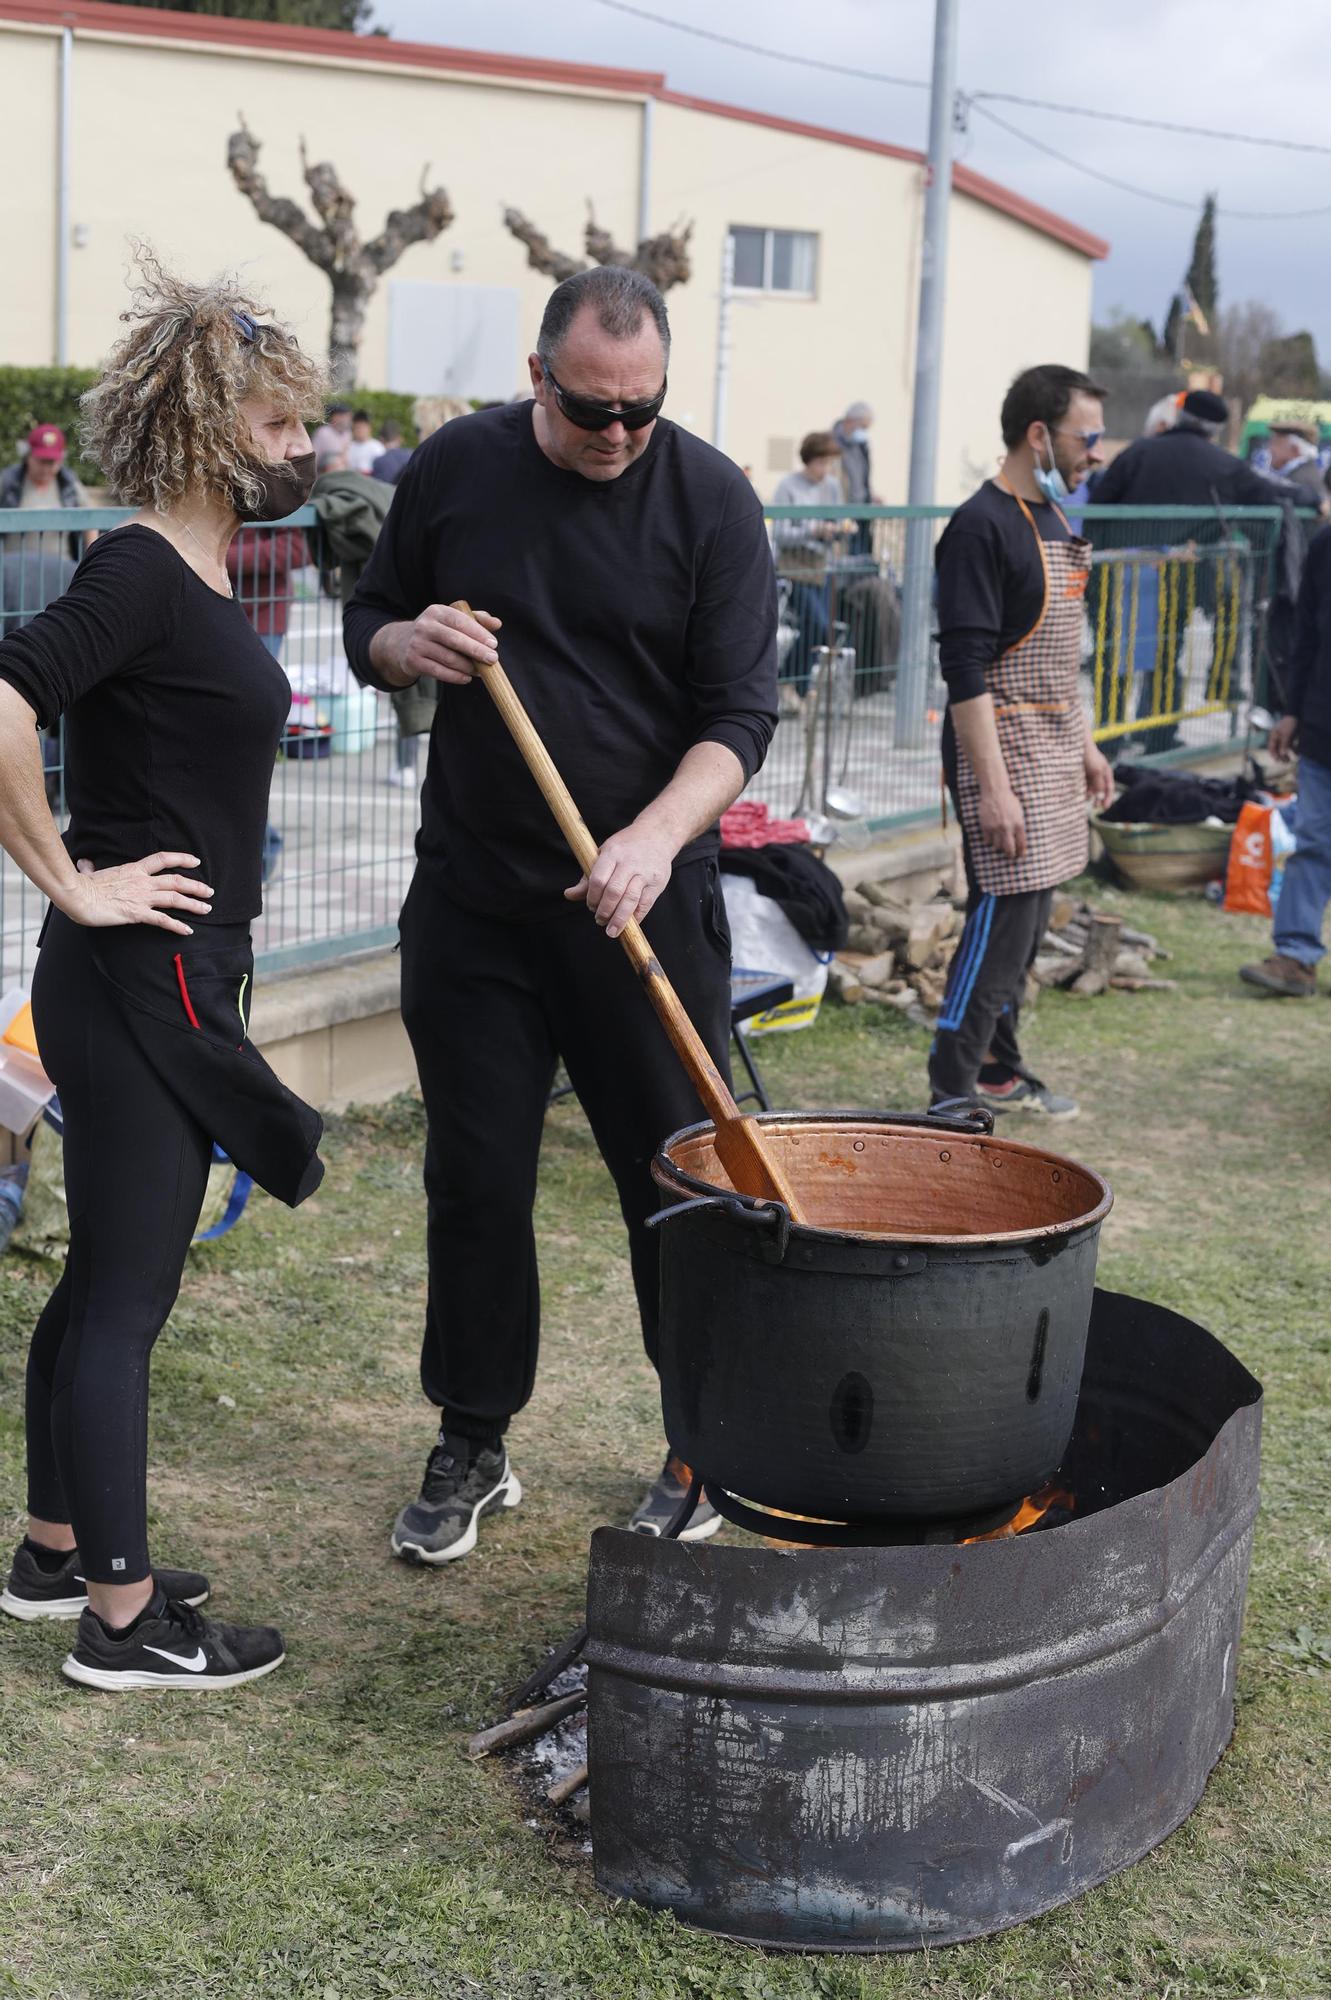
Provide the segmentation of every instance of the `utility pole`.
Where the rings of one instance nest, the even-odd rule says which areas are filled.
[[[946,266],[954,123],[957,24],[960,0],[935,0],[935,27],[926,197],[924,213],[908,502],[913,508],[934,503],[945,310]],[[923,747],[929,675],[934,524],[925,518],[907,522],[901,647],[896,696],[895,743],[900,750]]]
[[[735,245],[733,233],[727,227],[723,248],[723,257],[717,328],[712,443],[719,450],[724,451],[732,338],[731,326],[734,279]]]

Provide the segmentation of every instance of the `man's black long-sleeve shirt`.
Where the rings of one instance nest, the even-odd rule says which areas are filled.
[[[748,777],[761,766],[776,719],[774,573],[760,503],[740,469],[716,450],[660,419],[643,454],[613,481],[595,482],[553,465],[535,440],[531,403],[470,415],[447,424],[415,452],[398,486],[376,548],[345,614],[345,644],[354,673],[370,686],[387,686],[370,663],[370,642],[379,628],[461,598],[503,620],[498,647],[506,670],[598,842],[625,826],[668,784],[689,748],[712,741],[732,749]],[[577,872],[548,808],[483,687],[441,686],[423,795],[418,857],[458,904],[513,918],[552,914]],[[717,851],[715,828],[681,851],[678,864]]]

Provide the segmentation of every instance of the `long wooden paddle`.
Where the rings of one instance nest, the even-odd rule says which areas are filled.
[[[768,1150],[756,1120],[740,1111],[727,1085],[662,968],[636,919],[630,919],[619,934],[622,943],[715,1129],[716,1152],[736,1190],[751,1197],[782,1202],[796,1223],[806,1219],[781,1167]],[[477,664],[476,673],[484,683],[553,814],[580,868],[589,876],[600,850],[501,664]],[[453,607],[471,615],[471,606],[460,600]]]

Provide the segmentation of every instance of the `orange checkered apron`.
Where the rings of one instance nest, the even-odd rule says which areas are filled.
[[[1078,687],[1085,589],[1089,575],[1090,542],[1078,536],[1050,544],[1041,537],[1026,501],[1014,493],[1037,544],[1044,572],[1044,602],[1036,626],[988,669],[987,688],[993,699],[999,743],[1010,780],[1025,816],[1026,854],[1011,860],[986,843],[980,831],[978,780],[959,743],[956,782],[957,805],[979,889],[991,894],[1016,894],[1054,887],[1085,869],[1088,858],[1084,734]]]

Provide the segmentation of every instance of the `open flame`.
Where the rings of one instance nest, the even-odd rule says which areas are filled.
[[[1007,1538],[1019,1535],[1039,1522],[1054,1508],[1070,1513],[1075,1509],[1075,1496],[1069,1491],[1059,1487],[1051,1482],[1034,1494],[1024,1498],[1012,1516],[1006,1521],[980,1534],[961,1538],[961,1544]]]
[[[1070,1491],[1051,1482],[1033,1494],[1026,1496],[1008,1519],[981,1533],[957,1538],[957,1546],[1014,1537],[1037,1525],[1053,1510],[1070,1515],[1075,1509],[1075,1495]],[[780,1508],[768,1507],[763,1510],[770,1516],[794,1522],[808,1521],[834,1527],[839,1524],[821,1518],[792,1513]],[[776,1549],[799,1550],[811,1544],[763,1536],[764,1546]]]

